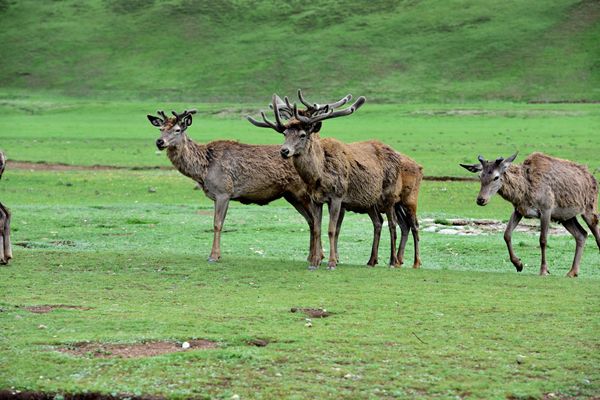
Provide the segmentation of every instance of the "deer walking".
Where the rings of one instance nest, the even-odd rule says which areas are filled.
[[[214,234],[212,247],[208,262],[215,262],[221,258],[220,241],[221,233],[230,200],[238,201],[244,204],[252,204],[265,205],[272,201],[283,197],[305,218],[309,226],[310,236],[309,260],[323,259],[320,237],[320,224],[317,224],[317,207],[312,201],[303,183],[289,161],[283,160],[279,154],[279,147],[275,145],[250,145],[228,140],[214,141],[204,145],[195,142],[187,135],[186,130],[192,123],[192,116],[196,110],[187,110],[180,114],[173,111],[173,117],[169,117],[162,111],[157,112],[159,116],[146,115],[151,124],[161,130],[160,138],[155,141],[159,150],[167,149],[167,155],[174,166],[184,175],[191,178],[200,185],[207,197],[214,201]]]
[[[404,229],[415,228],[415,266],[420,265],[418,249],[418,225],[416,221],[416,195],[406,196],[415,201],[414,207],[403,207],[397,203],[404,188],[399,182],[402,156],[389,147],[378,141],[370,141],[346,144],[337,140],[328,138],[321,139],[319,135],[323,120],[350,115],[367,101],[360,96],[350,108],[334,111],[352,99],[350,95],[334,103],[322,105],[307,102],[299,89],[298,94],[300,100],[308,108],[298,111],[297,104],[292,105],[286,97],[284,101],[274,94],[271,106],[275,116],[275,122],[269,121],[262,112],[263,122],[247,117],[251,123],[259,127],[271,128],[285,136],[285,142],[281,149],[281,157],[291,158],[294,166],[306,184],[313,199],[318,205],[328,204],[330,217],[328,231],[330,250],[328,269],[336,268],[339,256],[337,243],[345,210],[368,214],[372,221],[374,229],[374,234],[370,259],[367,264],[373,267],[377,262],[378,249],[382,223],[380,211],[386,214],[390,231],[391,241],[390,266],[398,265],[400,252],[396,253],[396,237],[397,213],[402,215],[403,243],[406,243]],[[311,261],[309,268],[314,269],[319,265],[316,259]],[[405,168],[410,162],[417,164],[404,155]],[[420,177],[412,183],[418,188]],[[288,119],[286,123],[282,123],[282,117]],[[421,173],[420,165],[416,168]],[[401,246],[402,254],[405,247]]]
[[[510,259],[518,272],[522,272],[523,264],[515,254],[511,242],[512,233],[523,217],[528,218],[539,218],[541,229],[540,237],[541,259],[540,276],[549,274],[546,259],[546,248],[549,225],[551,220],[559,222],[574,236],[576,243],[575,255],[571,268],[567,274],[568,277],[578,277],[579,267],[587,233],[577,220],[577,215],[581,215],[594,236],[600,250],[600,232],[598,226],[598,186],[595,179],[585,166],[536,152],[527,157],[521,165],[512,164],[518,154],[514,154],[507,159],[499,158],[494,161],[486,161],[481,155],[477,164],[459,164],[471,172],[480,172],[481,189],[477,198],[477,205],[485,206],[496,192],[502,197],[513,204],[514,210],[504,233],[504,239],[507,245]]]
[[[0,202],[0,264],[4,265],[8,264],[9,260],[12,259],[12,249],[10,239],[10,227],[11,215],[8,209]],[[3,153],[0,151],[0,180],[2,176],[5,169],[6,163],[6,159]]]

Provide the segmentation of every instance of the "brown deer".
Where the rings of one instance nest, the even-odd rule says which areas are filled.
[[[598,226],[598,186],[595,179],[585,166],[536,152],[527,157],[521,166],[512,164],[517,155],[517,153],[506,159],[500,157],[494,161],[486,161],[482,156],[478,156],[479,162],[471,165],[459,164],[471,172],[480,172],[481,189],[477,198],[477,205],[485,206],[496,192],[502,197],[513,204],[514,210],[504,233],[504,239],[507,245],[510,259],[518,272],[522,271],[523,265],[520,259],[514,253],[511,242],[512,232],[523,218],[540,218],[541,232],[540,236],[541,258],[540,276],[549,274],[546,259],[546,248],[549,225],[551,220],[559,222],[572,234],[576,242],[576,249],[572,266],[566,276],[578,277],[579,267],[587,233],[577,220],[577,214],[581,216],[592,232],[600,249],[600,232]]]
[[[10,227],[11,215],[8,209],[0,202],[0,264],[6,265],[12,257],[12,250],[10,240]],[[5,169],[6,163],[6,159],[3,153],[0,151],[0,180],[2,176]]]
[[[197,182],[202,188],[205,195],[215,202],[214,219],[214,236],[212,248],[208,261],[215,262],[221,257],[220,240],[222,228],[230,200],[238,201],[244,204],[252,204],[265,205],[272,201],[284,197],[308,222],[311,237],[310,242],[309,259],[314,260],[323,258],[320,237],[320,225],[315,223],[317,207],[310,198],[304,184],[298,176],[290,162],[282,159],[279,153],[279,147],[275,145],[250,145],[228,140],[214,141],[204,145],[195,142],[187,135],[186,130],[192,123],[192,116],[196,110],[187,110],[180,114],[173,111],[173,117],[169,117],[162,111],[158,111],[159,117],[146,115],[152,125],[160,129],[160,138],[156,140],[156,146],[161,150],[167,149],[167,154],[172,163],[181,173]]]
[[[305,101],[299,89],[298,96],[307,109],[301,111],[286,98],[284,103],[277,95],[273,96],[271,107],[275,116],[275,122],[270,122],[262,112],[263,122],[247,117],[254,126],[271,128],[285,136],[285,142],[281,149],[282,158],[292,158],[293,164],[307,186],[314,201],[321,205],[328,203],[330,217],[328,232],[330,247],[328,269],[335,269],[338,259],[337,242],[342,221],[345,210],[368,214],[374,226],[374,235],[371,256],[367,264],[373,267],[377,262],[377,255],[382,222],[380,211],[387,215],[391,238],[390,266],[399,265],[398,255],[395,251],[397,210],[405,209],[396,204],[402,192],[402,185],[398,184],[402,156],[381,142],[373,141],[346,144],[334,139],[321,139],[319,135],[323,120],[349,115],[363,105],[366,99],[360,96],[351,107],[335,112],[335,108],[345,104],[351,99],[349,95],[337,102],[323,105],[313,104]],[[417,229],[415,208],[415,217],[406,219],[410,212],[404,214],[404,221]],[[316,268],[318,260],[311,260],[311,267]],[[416,253],[415,266],[419,265],[417,249]],[[287,123],[282,123],[282,116],[288,119]],[[414,238],[418,241],[418,232]]]

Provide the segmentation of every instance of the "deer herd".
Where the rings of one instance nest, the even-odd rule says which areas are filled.
[[[151,124],[160,129],[160,136],[155,142],[159,150],[166,150],[167,156],[178,171],[197,182],[208,198],[214,201],[214,234],[212,248],[208,261],[215,262],[221,258],[220,237],[230,200],[248,204],[264,205],[283,197],[303,216],[309,226],[310,240],[308,257],[309,269],[317,269],[325,257],[321,241],[322,208],[327,203],[329,213],[328,236],[329,244],[328,269],[335,269],[339,261],[338,240],[345,211],[367,214],[373,223],[372,249],[367,265],[374,266],[378,263],[378,247],[385,213],[390,235],[390,267],[403,265],[405,248],[411,233],[414,245],[413,269],[421,266],[417,209],[419,190],[423,176],[422,167],[409,157],[376,140],[353,143],[345,143],[332,138],[321,138],[320,131],[325,120],[351,115],[366,103],[362,96],[345,108],[352,98],[351,94],[333,103],[318,104],[306,100],[298,89],[298,104],[274,94],[269,106],[273,113],[272,121],[261,111],[261,121],[248,116],[248,121],[258,127],[271,129],[284,136],[284,145],[250,145],[224,139],[204,144],[196,143],[186,133],[197,110],[188,110],[168,116],[162,111],[147,116]],[[550,221],[560,222],[575,239],[576,247],[574,259],[567,276],[577,277],[587,233],[577,220],[579,214],[592,233],[600,250],[597,182],[586,166],[540,153],[533,153],[520,165],[512,164],[518,154],[488,162],[480,155],[476,164],[459,164],[470,172],[479,173],[481,188],[476,200],[478,205],[485,206],[496,192],[515,207],[505,231],[504,236],[511,262],[520,273],[524,265],[514,252],[511,240],[512,233],[523,217],[540,219],[541,275],[547,275],[546,247]],[[0,202],[0,264],[7,264],[12,257],[10,242],[10,213]],[[0,152],[0,179],[6,163],[4,155]],[[397,225],[401,232],[398,244]]]

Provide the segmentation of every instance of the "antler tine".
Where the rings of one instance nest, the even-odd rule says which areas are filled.
[[[310,123],[315,123],[327,119],[336,118],[342,116],[346,116],[352,114],[366,102],[366,98],[364,96],[360,96],[353,105],[348,108],[342,110],[336,111],[332,108],[330,108],[329,112],[319,115],[310,119]]]
[[[350,94],[348,94],[348,95],[344,97],[336,102],[327,104],[327,106],[328,106],[332,108],[337,108],[347,103],[352,99],[352,95]]]
[[[482,165],[484,164],[486,160],[482,157],[484,156],[478,155],[478,159]]]
[[[180,119],[180,115],[179,115],[173,110],[171,111],[172,113],[176,118],[178,120]]]
[[[310,103],[303,97],[301,89],[298,89],[298,96],[300,101],[309,109],[317,109],[318,107],[319,106],[315,103],[312,104]]]
[[[278,97],[275,93],[272,98],[272,106],[274,114],[277,127],[283,127],[283,125],[281,121],[281,117],[279,113],[278,101]]]
[[[268,120],[264,112],[262,110],[261,112],[261,116],[264,122],[259,121],[249,116],[246,117],[249,122],[258,127],[269,128],[271,128],[280,133],[283,133],[285,129],[284,125],[279,125],[279,126]]]
[[[294,108],[293,109],[294,113],[294,117],[298,120],[304,123],[312,123],[312,118],[306,117],[299,114],[298,109],[296,104],[294,104]]]
[[[158,110],[157,113],[163,120],[164,121],[166,121],[168,118],[164,112],[163,110]]]

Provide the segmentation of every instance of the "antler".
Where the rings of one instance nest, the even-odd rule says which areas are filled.
[[[275,117],[275,123],[268,120],[264,112],[261,110],[261,116],[264,122],[256,120],[250,116],[246,117],[249,122],[258,127],[271,128],[275,130],[280,133],[284,132],[286,128],[281,121],[280,110],[280,106],[289,107],[289,112],[297,112],[295,105],[292,108],[286,96],[285,106],[277,94],[273,94],[272,103],[268,106],[273,110]]]
[[[307,108],[312,114],[321,112],[322,111],[327,112],[331,109],[337,108],[345,104],[352,99],[352,95],[350,94],[337,101],[333,103],[321,104],[315,103],[311,103],[306,100],[302,94],[301,89],[298,89],[298,95],[299,99]]]
[[[366,102],[366,98],[364,96],[360,96],[353,105],[348,108],[342,110],[336,111],[334,109],[330,104],[326,105],[321,109],[317,109],[320,111],[326,109],[323,113],[318,113],[309,117],[303,116],[298,113],[297,108],[294,109],[294,114],[295,118],[302,122],[309,124],[313,124],[320,121],[333,118],[350,115],[359,108]],[[332,104],[338,104],[336,103],[344,104],[350,99],[348,95],[344,99]]]
[[[174,116],[176,117],[177,121],[181,121],[181,120],[189,115],[192,115],[198,112],[197,111],[196,109],[187,110],[187,109],[182,112],[184,113],[179,114],[174,111],[171,111]],[[161,112],[163,111],[159,111],[159,115]],[[164,113],[161,114],[164,115]]]

